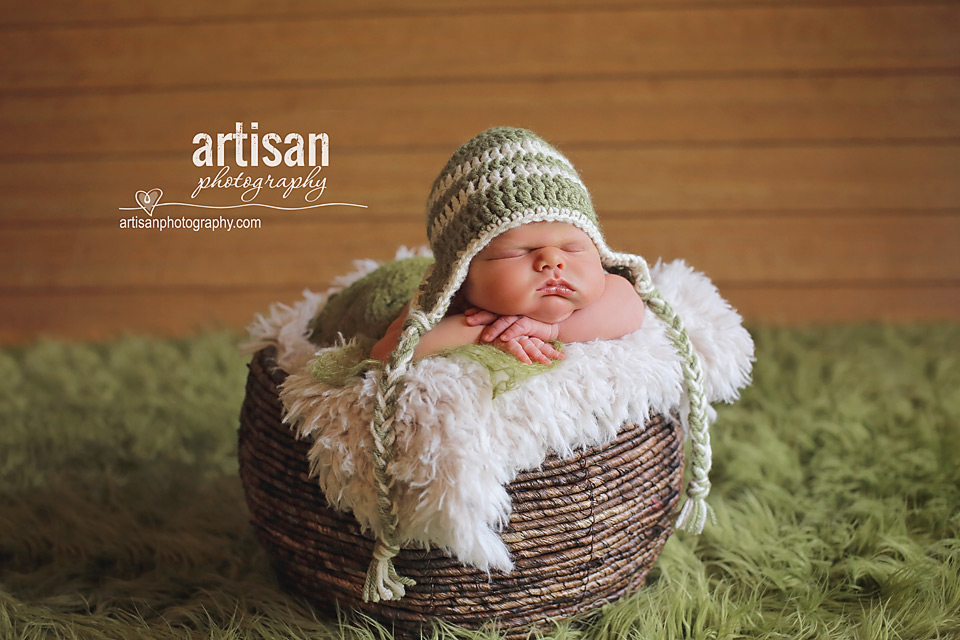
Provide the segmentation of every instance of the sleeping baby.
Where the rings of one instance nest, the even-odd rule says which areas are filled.
[[[535,222],[510,229],[495,237],[471,261],[467,276],[458,295],[467,307],[463,313],[449,314],[422,336],[414,351],[415,359],[467,344],[488,343],[513,355],[522,362],[548,364],[562,356],[551,341],[574,342],[619,338],[640,328],[644,314],[644,305],[631,283],[624,278],[604,271],[598,251],[590,237],[576,226],[562,222]],[[396,346],[408,311],[406,305],[372,350],[369,357],[385,361]]]
[[[654,286],[646,261],[641,256],[613,251],[603,237],[589,193],[569,160],[550,144],[528,130],[502,127],[483,131],[456,150],[435,180],[426,207],[427,234],[434,260],[414,257],[385,264],[331,297],[311,325],[311,340],[322,346],[348,340],[340,349],[321,349],[311,365],[310,376],[322,382],[354,376],[368,368],[370,420],[363,430],[372,440],[364,450],[370,452],[379,528],[363,594],[366,600],[399,599],[412,581],[398,575],[391,559],[398,553],[403,536],[396,499],[394,446],[402,391],[416,359],[453,350],[464,350],[491,369],[491,382],[500,368],[486,352],[509,362],[509,368],[539,370],[535,365],[549,365],[562,357],[556,343],[619,338],[640,329],[647,307],[663,322],[667,336],[677,350],[689,401],[688,427],[692,442],[690,495],[677,526],[699,532],[708,516],[710,451],[701,367],[682,323]],[[340,353],[362,344],[372,358],[357,365]]]

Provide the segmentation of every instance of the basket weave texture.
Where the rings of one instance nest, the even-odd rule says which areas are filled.
[[[417,637],[436,617],[474,630],[495,619],[509,637],[524,637],[533,623],[589,611],[643,584],[672,530],[673,515],[682,490],[683,462],[682,430],[676,421],[658,415],[642,426],[626,424],[614,442],[562,459],[550,455],[539,469],[521,472],[507,488],[514,508],[508,525],[502,534],[516,566],[510,574],[482,572],[445,555],[441,550],[403,549],[395,562],[398,572],[417,581],[398,602],[363,603],[361,594],[374,543],[361,529],[352,515],[335,511],[327,502],[317,482],[308,475],[309,442],[296,439],[290,427],[282,422],[282,407],[277,390],[287,374],[277,368],[272,347],[256,353],[251,361],[239,432],[239,468],[254,529],[284,587],[303,596],[323,612],[334,614],[337,608],[360,611],[392,627],[398,637]]]

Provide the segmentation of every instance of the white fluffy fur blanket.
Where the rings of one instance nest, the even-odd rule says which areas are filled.
[[[684,416],[685,404],[680,363],[659,319],[649,312],[640,330],[616,340],[564,345],[566,357],[550,370],[528,379],[521,387],[492,399],[490,374],[484,366],[468,358],[431,357],[417,362],[410,370],[397,407],[395,457],[388,470],[396,480],[401,542],[441,547],[465,563],[486,570],[510,571],[513,564],[498,532],[508,521],[512,507],[505,486],[522,470],[537,468],[551,451],[561,456],[614,439],[621,424],[676,410]],[[376,535],[380,530],[373,479],[370,426],[377,373],[370,372],[339,388],[313,380],[309,365],[319,349],[307,340],[307,325],[329,296],[378,266],[374,261],[357,261],[357,271],[340,279],[322,295],[305,291],[305,299],[290,307],[278,304],[248,327],[252,340],[243,348],[250,353],[266,346],[277,347],[279,367],[290,374],[280,390],[288,424],[294,425],[300,437],[311,439],[310,465],[331,505],[353,513],[362,526]],[[707,277],[678,260],[651,268],[654,283],[683,319],[702,362],[708,402],[735,400],[750,378],[754,343],[737,315]],[[397,258],[413,253],[402,248]]]

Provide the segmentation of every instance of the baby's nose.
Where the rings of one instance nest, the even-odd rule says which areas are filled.
[[[546,269],[564,268],[564,258],[563,253],[554,247],[544,247],[538,252],[534,267],[538,271],[542,271]]]

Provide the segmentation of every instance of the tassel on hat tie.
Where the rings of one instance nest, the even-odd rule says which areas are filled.
[[[392,560],[399,552],[399,546],[385,541],[381,538],[377,540],[373,553],[373,559],[368,569],[363,594],[364,602],[375,602],[397,600],[401,599],[405,594],[405,586],[415,586],[415,580],[398,575]]]

